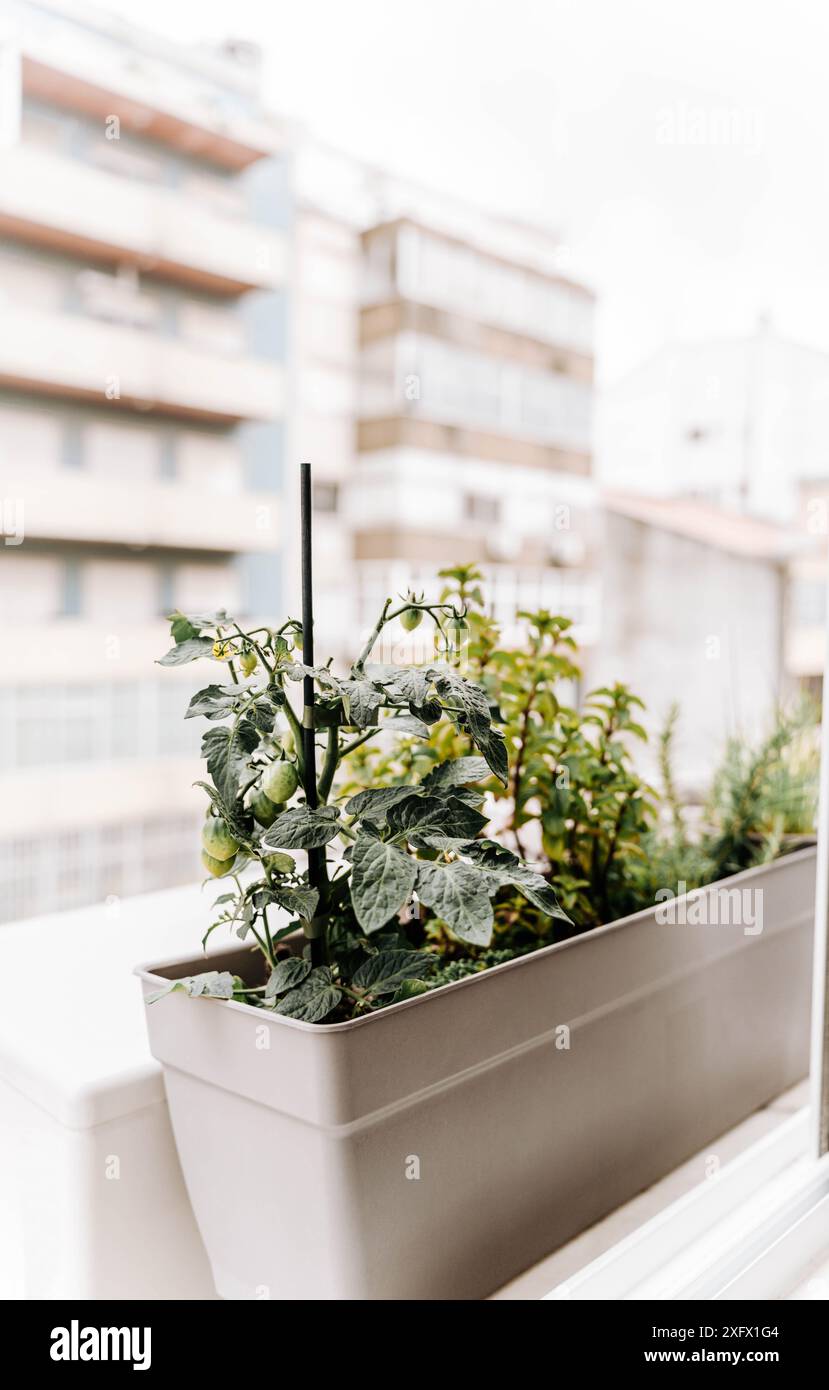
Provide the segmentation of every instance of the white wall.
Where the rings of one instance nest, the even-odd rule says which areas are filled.
[[[731,506],[745,504],[750,511],[783,523],[794,519],[797,507],[797,479],[829,477],[829,355],[785,341],[762,329],[752,338],[669,346],[599,396],[597,415],[597,477],[605,487],[664,495],[697,493]]]
[[[673,700],[680,702],[681,714],[677,769],[686,785],[704,789],[727,736],[742,732],[751,736],[767,729],[780,688],[782,581],[777,567],[765,561],[744,559],[657,528],[606,512],[602,565],[602,634],[587,673],[590,685],[624,681],[646,702],[645,725],[656,734]],[[653,762],[654,745],[646,762]]]

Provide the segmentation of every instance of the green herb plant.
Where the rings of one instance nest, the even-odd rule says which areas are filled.
[[[504,806],[503,834],[516,852],[538,864],[562,904],[583,931],[639,908],[636,883],[637,864],[644,858],[643,841],[655,822],[654,790],[636,773],[633,750],[647,735],[636,717],[643,703],[622,684],[592,689],[579,709],[574,701],[581,677],[571,619],[543,610],[517,613],[522,638],[510,645],[503,643],[496,623],[486,612],[480,572],[470,565],[441,571],[443,602],[460,602],[466,607],[469,638],[464,655],[466,671],[486,689],[492,708],[498,711],[509,755],[510,775],[506,785],[490,782],[488,790]],[[573,932],[558,920],[536,918],[508,892],[501,892],[497,914],[499,943],[527,949]],[[433,740],[443,752],[460,747],[456,730],[438,730]]]

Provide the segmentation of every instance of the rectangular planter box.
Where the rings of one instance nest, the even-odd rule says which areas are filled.
[[[314,1026],[237,1004],[168,996],[146,1009],[151,1050],[162,1064],[174,1131],[188,1190],[222,1298],[418,1300],[480,1299],[664,1174],[806,1074],[816,850],[806,849],[703,890],[708,924],[664,924],[656,907],[354,1022]],[[761,933],[714,923],[715,896],[736,890],[763,904]],[[205,969],[202,956],[139,969],[146,995],[168,980]],[[246,950],[211,956],[211,966],[237,971],[252,958]]]

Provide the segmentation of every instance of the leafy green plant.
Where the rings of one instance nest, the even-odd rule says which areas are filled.
[[[660,824],[646,837],[644,862],[637,879],[643,907],[652,902],[659,888],[682,885],[689,891],[744,869],[758,865],[809,842],[814,833],[817,808],[816,713],[807,703],[791,710],[778,709],[769,732],[757,742],[742,737],[729,740],[715,773],[707,800],[692,816],[677,795],[673,768],[675,739],[679,714],[678,706],[671,707],[660,735],[659,757],[663,815]]]
[[[223,924],[254,945],[266,965],[266,979],[250,984],[225,972],[208,972],[170,986],[192,995],[239,999],[309,1023],[353,1017],[427,989],[442,950],[485,952],[492,943],[495,921],[493,901],[503,891],[521,895],[542,917],[569,921],[548,881],[518,855],[485,835],[482,782],[509,785],[508,747],[484,688],[452,664],[468,630],[465,604],[428,604],[410,594],[398,608],[388,599],[362,651],[346,676],[335,675],[330,664],[310,668],[296,658],[299,623],[246,631],[225,613],[171,616],[172,647],[160,664],[174,667],[202,658],[218,664],[228,677],[207,685],[191,698],[186,717],[208,720],[201,750],[210,779],[199,783],[209,800],[202,839],[207,871],[233,885],[217,899],[218,915],[205,936]],[[417,615],[434,623],[437,649],[450,659],[415,667],[372,664],[371,655],[385,626],[401,617],[411,631]],[[406,743],[399,775],[349,792],[337,786],[338,772],[371,740],[386,734]],[[314,806],[301,790],[307,782],[301,723],[291,691],[308,678],[314,682],[313,723],[322,753]],[[420,761],[412,750],[442,727],[467,751],[440,756],[434,747]],[[315,883],[294,856],[324,851]],[[323,949],[296,955],[288,941],[300,930]],[[275,913],[290,920],[276,927]]]
[[[636,716],[643,703],[622,684],[589,691],[580,710],[573,700],[581,675],[570,619],[544,611],[517,613],[523,639],[510,647],[502,643],[496,623],[486,612],[480,572],[469,566],[440,571],[444,584],[440,601],[463,603],[470,632],[464,654],[467,671],[487,690],[492,708],[498,710],[510,759],[510,777],[504,786],[491,782],[487,790],[504,805],[503,831],[522,858],[537,861],[562,904],[584,930],[626,914],[641,905],[636,891],[635,864],[643,855],[642,841],[654,824],[653,790],[634,770],[633,747],[647,736]],[[537,919],[505,892],[498,902],[499,937],[518,948],[528,949],[563,935],[560,922]],[[445,730],[433,742],[447,752]],[[459,748],[455,733],[451,751]]]
[[[710,872],[717,878],[775,857],[792,841],[809,834],[814,827],[817,807],[816,759],[808,755],[809,730],[814,727],[814,713],[806,703],[791,711],[779,710],[769,733],[756,744],[741,738],[730,739],[714,779],[705,812],[706,832],[704,843],[710,863]]]
[[[574,694],[581,675],[570,620],[547,612],[520,613],[521,637],[507,646],[486,607],[482,576],[473,565],[441,570],[441,601],[459,604],[466,610],[467,636],[455,659],[483,687],[502,724],[511,770],[506,785],[490,779],[485,788],[496,804],[493,816],[499,832],[524,859],[536,863],[577,926],[540,914],[505,886],[495,898],[495,948],[518,954],[652,905],[658,889],[683,883],[689,890],[776,855],[813,831],[816,806],[813,710],[779,715],[775,729],[758,745],[735,739],[726,750],[707,805],[693,813],[681,803],[672,766],[680,708],[671,708],[658,739],[659,792],[636,771],[635,750],[646,738],[638,713],[643,703],[622,684],[593,690],[577,709]],[[351,770],[358,782],[400,783],[431,759],[468,752],[468,739],[453,726],[436,726],[426,744],[402,743],[391,753],[367,745]],[[455,957],[451,970],[470,973],[480,962]]]

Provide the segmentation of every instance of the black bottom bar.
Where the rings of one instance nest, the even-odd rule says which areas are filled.
[[[440,1361],[461,1363],[468,1372],[491,1353],[494,1332],[503,1348],[503,1316],[519,1341],[513,1346],[515,1372],[530,1377],[529,1358],[536,1350],[545,1381],[578,1371],[633,1371],[646,1379],[668,1366],[693,1384],[709,1366],[753,1370],[765,1366],[791,1374],[825,1366],[826,1315],[824,1303],[808,1302],[700,1303],[537,1303],[516,1314],[492,1305],[464,1314],[453,1304],[453,1343],[439,1352]],[[203,1367],[212,1377],[231,1372],[237,1385],[248,1375],[258,1377],[273,1341],[275,1310],[266,1303],[184,1302],[55,1302],[0,1304],[4,1345],[26,1367],[27,1377],[51,1370],[64,1378],[75,1373],[94,1379],[102,1372],[134,1374],[132,1355],[143,1374],[182,1372],[191,1378]],[[406,1325],[412,1345],[409,1355],[423,1373],[435,1356],[433,1318],[412,1324],[408,1313]],[[102,1328],[129,1330],[129,1344],[118,1338],[119,1360],[112,1360]],[[395,1333],[393,1308],[388,1307],[383,1320],[391,1319],[384,1336]],[[340,1315],[336,1304],[328,1304],[326,1316],[336,1324]],[[290,1311],[277,1319],[283,1330]],[[394,1378],[407,1379],[404,1366]],[[102,1345],[108,1359],[100,1359]]]

